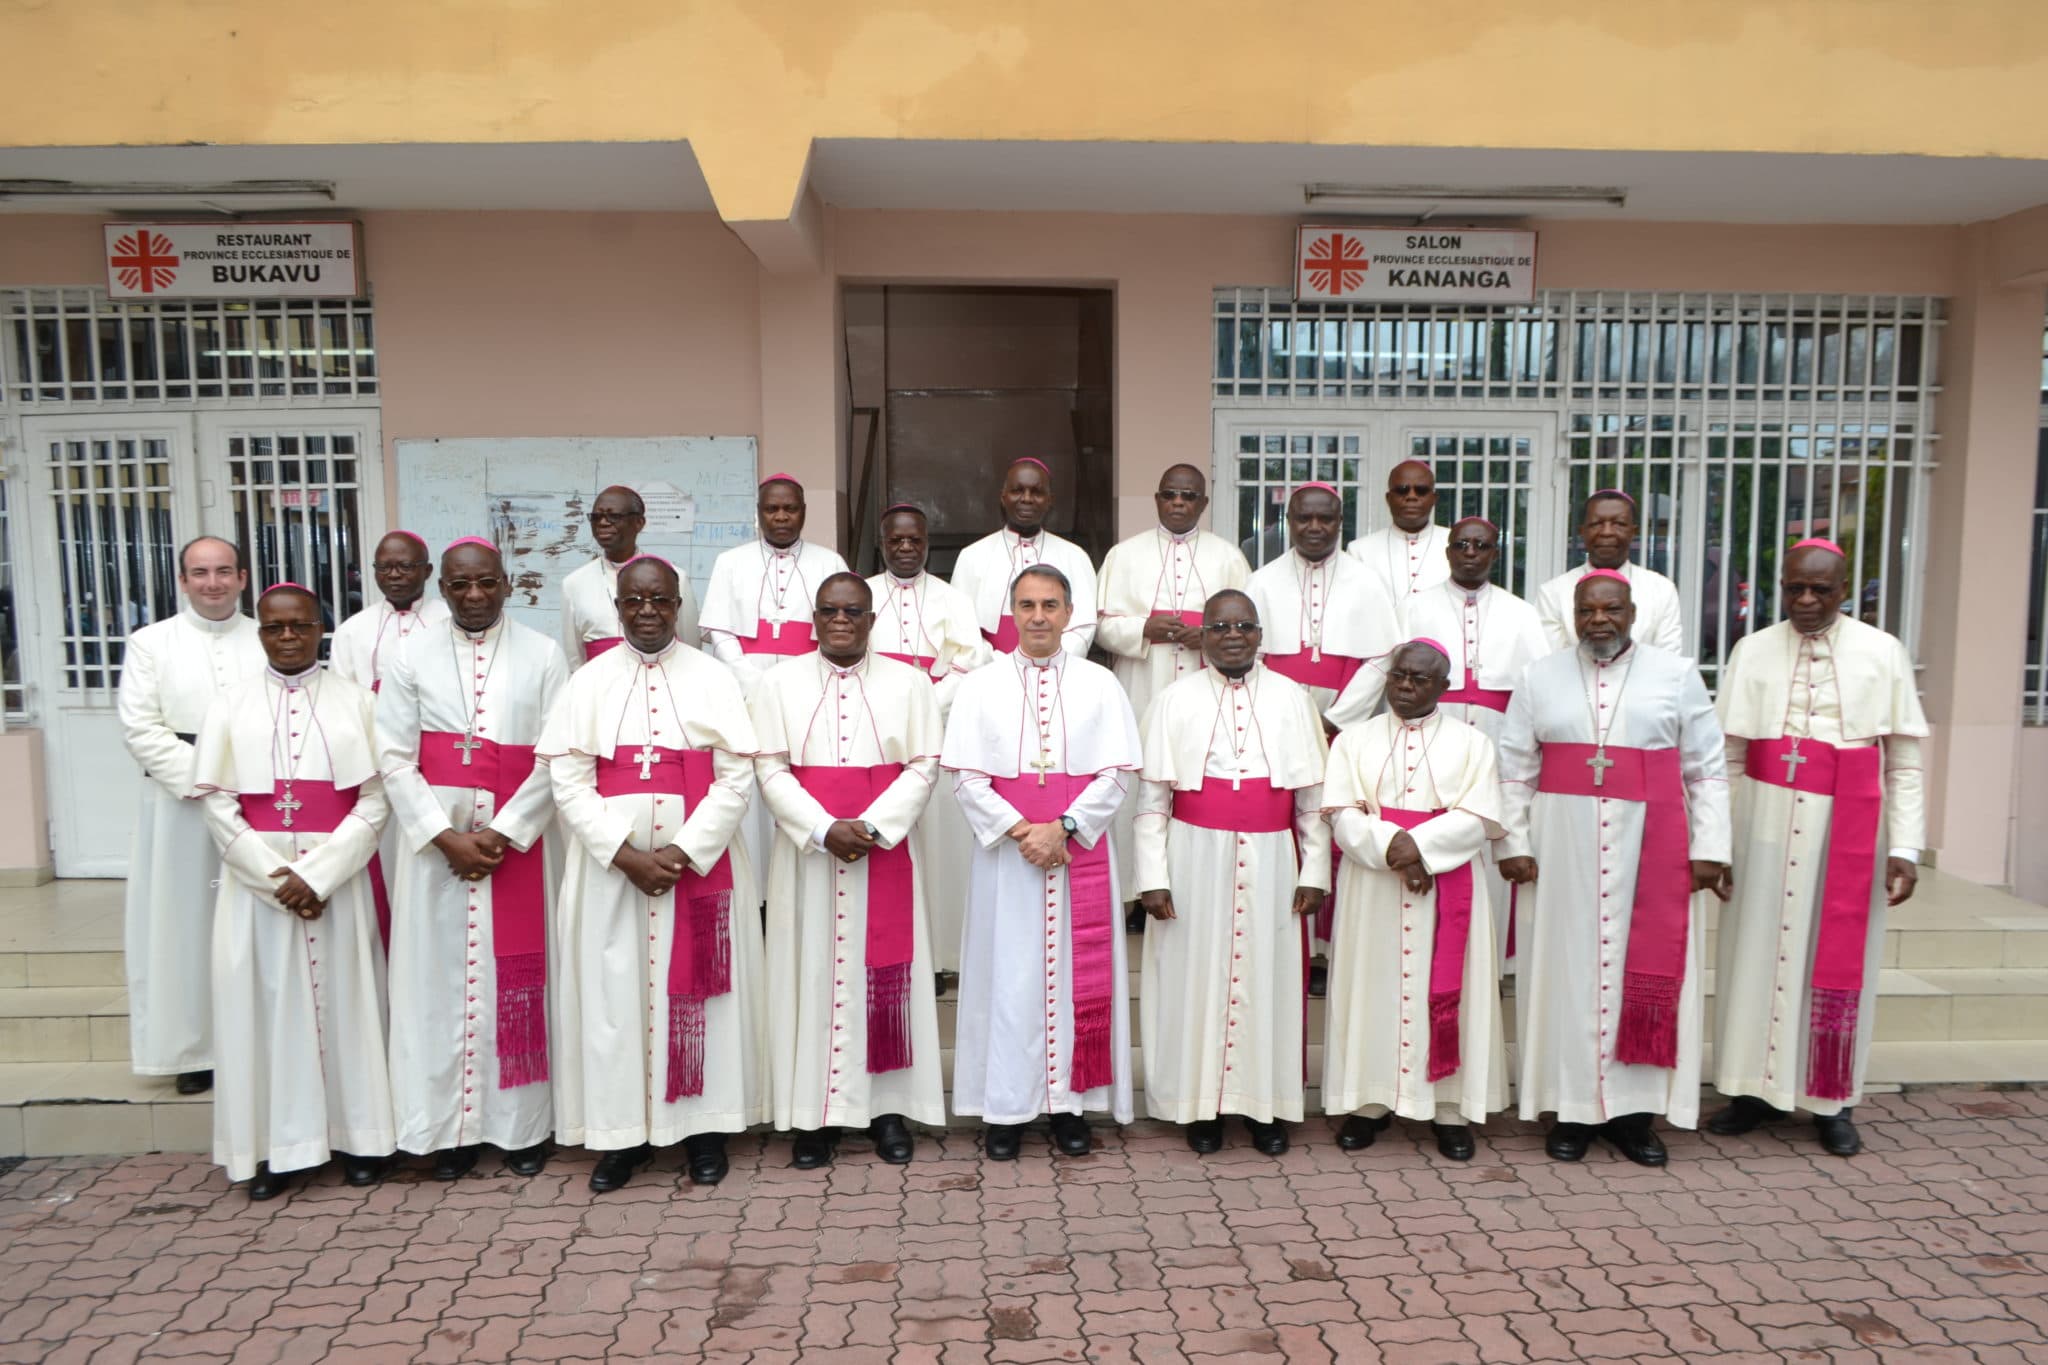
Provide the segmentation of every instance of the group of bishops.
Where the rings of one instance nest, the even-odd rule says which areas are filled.
[[[1156,527],[1115,546],[1101,567],[1047,528],[1055,481],[1028,458],[1004,472],[1002,528],[961,551],[951,584],[928,573],[924,514],[893,506],[878,526],[884,572],[865,580],[804,536],[804,489],[786,474],[759,484],[759,539],[721,554],[699,601],[685,573],[638,548],[645,507],[630,488],[606,488],[587,514],[602,555],[564,579],[559,642],[506,616],[512,581],[490,541],[387,535],[372,556],[381,601],[340,624],[323,667],[321,604],[304,586],[274,583],[241,615],[246,576],[235,545],[201,537],[180,552],[181,613],[130,638],[119,702],[129,745],[146,774],[126,933],[135,1069],[215,1093],[214,1158],[258,1200],[338,1155],[348,1184],[372,1184],[399,1151],[456,1180],[495,1147],[515,1174],[543,1170],[551,1140],[597,1151],[592,1189],[613,1190],[668,1145],[699,1185],[725,1176],[727,1135],[764,1122],[794,1133],[793,1165],[826,1166],[849,1128],[895,1164],[913,1159],[911,1125],[946,1122],[936,997],[957,978],[952,1109],[983,1120],[985,1156],[1009,1161],[1041,1115],[1059,1152],[1089,1151],[1088,1112],[1133,1120],[1135,1050],[1149,1116],[1182,1125],[1195,1152],[1219,1150],[1228,1114],[1270,1155],[1306,1115],[1309,996],[1327,994],[1321,1098],[1347,1151],[1368,1147],[1395,1116],[1429,1122],[1443,1157],[1471,1159],[1474,1127],[1515,1100],[1524,1119],[1550,1114],[1549,1155],[1573,1162],[1599,1137],[1640,1165],[1667,1161],[1652,1118],[1694,1127],[1705,1052],[1705,914],[1720,901],[1713,1132],[1734,1135],[1806,1110],[1826,1151],[1853,1155],[1885,907],[1912,894],[1923,827],[1918,740],[1927,733],[1904,646],[1842,612],[1850,566],[1831,542],[1805,540],[1781,555],[1784,620],[1739,642],[1714,702],[1681,646],[1675,588],[1631,559],[1637,514],[1625,493],[1593,494],[1579,527],[1588,561],[1521,600],[1493,582],[1501,533],[1480,516],[1437,526],[1431,467],[1397,466],[1385,494],[1392,525],[1343,545],[1340,494],[1311,482],[1286,500],[1287,551],[1253,573],[1239,548],[1202,529],[1204,477],[1181,464],[1159,482]],[[1143,929],[1138,1038],[1128,1017],[1126,930]],[[1516,1061],[1503,1043],[1502,978],[1515,974]]]

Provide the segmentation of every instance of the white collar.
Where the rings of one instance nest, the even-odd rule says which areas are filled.
[[[1024,654],[1020,646],[1013,656],[1019,661],[1020,667],[1047,668],[1058,667],[1064,656],[1064,648],[1056,649],[1053,654],[1043,659],[1036,659]]]
[[[484,631],[476,632],[468,631],[457,623],[451,615],[450,624],[456,634],[474,644],[482,644],[491,640],[501,632],[505,618],[502,612]]]
[[[644,663],[650,666],[663,662],[674,653],[679,642],[673,640],[659,652],[650,654],[640,650],[627,639],[622,644]]]
[[[317,663],[295,675],[286,675],[277,671],[274,666],[266,664],[264,671],[266,676],[288,691],[299,690],[307,686],[322,671],[322,665]]]
[[[1174,533],[1162,524],[1157,528],[1160,534],[1176,544],[1191,545],[1200,534],[1200,526],[1193,527],[1184,533]]]
[[[217,621],[204,617],[192,604],[188,597],[181,604],[180,612],[196,627],[211,634],[219,634],[235,629],[241,621],[249,619],[238,610],[222,620]]]

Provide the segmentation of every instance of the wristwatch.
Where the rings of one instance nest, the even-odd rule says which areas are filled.
[[[878,829],[870,822],[863,820],[859,823],[862,829],[870,839],[878,839],[879,835]]]
[[[1062,814],[1059,818],[1059,822],[1066,834],[1071,837],[1078,832],[1078,824],[1071,815]]]

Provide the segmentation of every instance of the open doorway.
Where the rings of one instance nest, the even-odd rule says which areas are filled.
[[[849,412],[847,460],[848,524],[840,529],[849,560],[862,574],[880,571],[875,527],[880,509],[902,501],[923,507],[931,525],[931,571],[947,577],[959,550],[1002,524],[997,494],[1003,469],[1020,456],[1036,456],[1053,470],[1056,501],[1049,528],[1081,545],[1098,563],[1115,539],[1112,398],[1113,294],[1107,289],[847,285],[844,297]]]

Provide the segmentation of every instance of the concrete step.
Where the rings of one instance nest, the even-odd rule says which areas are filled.
[[[45,1063],[98,1061],[121,1062],[130,1057],[127,998],[125,988],[102,986],[31,986],[0,990],[0,1060]]]
[[[123,955],[118,949],[76,951],[45,949],[32,949],[18,952],[0,952],[0,989],[125,986]]]

